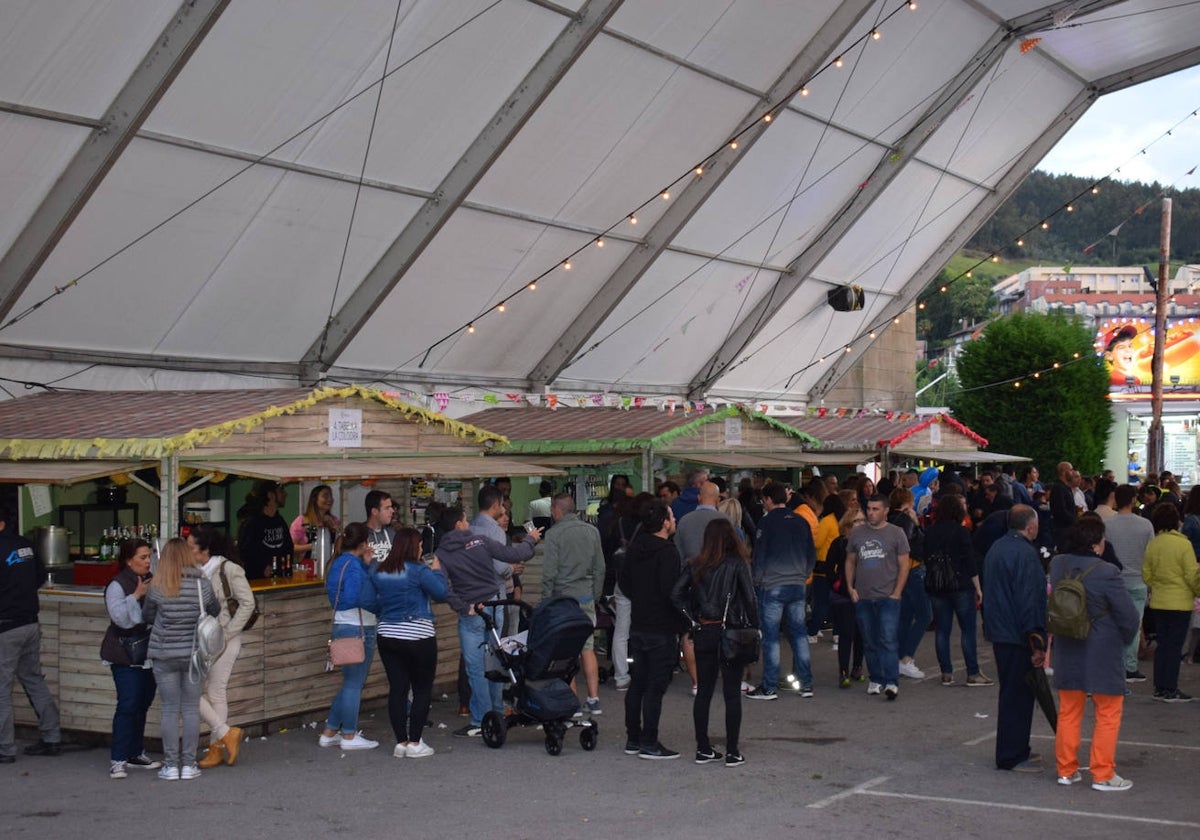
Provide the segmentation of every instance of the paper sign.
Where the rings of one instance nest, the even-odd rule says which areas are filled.
[[[942,445],[941,423],[934,423],[929,427],[930,435],[930,441],[931,445],[936,446]]]
[[[743,441],[742,432],[742,419],[739,417],[729,417],[725,419],[725,442],[727,446],[735,446],[742,445]]]
[[[31,484],[26,486],[29,493],[33,517],[41,517],[50,514],[52,509],[49,486],[41,484]]]
[[[328,435],[328,446],[333,447],[362,447],[362,409],[344,409],[330,408],[329,412]]]

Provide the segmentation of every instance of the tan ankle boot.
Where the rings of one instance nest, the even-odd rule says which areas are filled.
[[[213,741],[205,754],[198,762],[198,766],[203,769],[210,769],[220,764],[224,758],[223,744],[219,741]]]
[[[222,742],[225,749],[225,759],[227,764],[231,766],[234,765],[237,759],[243,732],[242,728],[231,726],[223,737]]]

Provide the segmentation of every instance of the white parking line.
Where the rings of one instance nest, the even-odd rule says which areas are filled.
[[[839,793],[813,803],[808,804],[806,807],[814,809],[822,809],[829,805],[859,793],[863,793],[873,787],[886,781],[892,777],[889,776],[879,776],[865,782],[853,788],[848,789]]]
[[[1200,823],[1114,814],[1106,814],[1093,812],[986,801],[903,793],[899,793],[867,789],[864,785],[843,793],[942,803],[981,806],[1031,812],[1055,814],[1074,817],[1084,817],[1114,821],[1169,826],[1187,827],[1200,829]]]
[[[1135,746],[1151,748],[1157,748],[1190,751],[1200,751],[1200,746],[1195,746],[1149,742],[1129,741],[1122,739],[1118,739],[1118,748],[1125,746]],[[1048,739],[1053,740],[1056,736],[1039,734],[1030,736],[1034,738]],[[1081,738],[1081,742],[1089,742],[1093,739],[1087,738]]]

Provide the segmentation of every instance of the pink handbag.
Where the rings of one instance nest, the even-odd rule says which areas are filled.
[[[359,607],[359,626],[360,632],[358,637],[330,638],[328,645],[328,650],[326,666],[326,671],[331,671],[334,667],[360,664],[365,661],[365,633],[362,622],[362,611]],[[334,611],[336,614],[347,565],[343,565],[334,604]]]

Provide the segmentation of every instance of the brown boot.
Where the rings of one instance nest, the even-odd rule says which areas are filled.
[[[209,769],[219,765],[224,760],[224,752],[223,745],[221,741],[214,740],[210,745],[206,753],[198,762],[198,766],[203,769]]]
[[[242,728],[231,726],[223,737],[222,741],[225,751],[225,755],[226,763],[231,766],[234,765],[237,759],[243,734]]]

